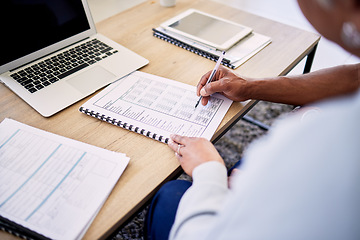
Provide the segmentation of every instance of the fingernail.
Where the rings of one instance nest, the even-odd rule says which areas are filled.
[[[206,95],[206,92],[204,88],[203,87],[200,91],[200,95],[202,95],[202,96]]]

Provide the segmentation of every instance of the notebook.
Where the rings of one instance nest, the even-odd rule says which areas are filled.
[[[196,137],[203,137],[210,140],[232,103],[232,101],[220,94],[215,94],[211,96],[209,103],[205,106],[200,104],[196,109],[195,106],[199,98],[196,94],[196,87],[190,85],[147,73],[137,71],[129,75],[110,85],[93,97],[80,107],[80,111],[88,115],[117,126],[145,136],[164,143],[168,143],[169,137],[173,133],[185,136]]]
[[[10,119],[6,119],[0,123],[0,229],[26,239],[81,239],[110,194],[129,162],[129,158],[123,153],[114,152],[50,133]]]
[[[72,0],[40,1],[36,0],[22,1],[9,0],[11,1],[1,1],[0,8],[3,14],[0,15],[0,23],[2,34],[0,45],[1,56],[0,61],[0,80],[9,88],[43,116],[48,117],[63,109],[123,76],[140,68],[148,63],[146,59],[104,36],[97,32],[86,0]]]
[[[231,48],[226,49],[226,56],[222,61],[222,65],[226,66],[230,68],[234,69],[240,66],[264,48],[271,43],[271,38],[267,36],[251,31],[251,32],[230,47]],[[163,26],[168,24],[163,23],[158,27],[153,29],[153,36],[154,36],[165,41],[182,48],[213,61],[217,61],[223,50],[217,48],[212,46],[196,40],[178,32],[171,31]],[[165,23],[170,22],[174,19],[176,20],[186,14],[189,10],[184,12],[165,22]],[[203,13],[209,16],[213,15]],[[192,11],[200,12],[193,9]],[[213,18],[216,19],[217,17],[213,16]],[[174,22],[178,25],[180,23]],[[235,31],[233,35],[236,35]],[[202,31],[199,32],[202,34]]]

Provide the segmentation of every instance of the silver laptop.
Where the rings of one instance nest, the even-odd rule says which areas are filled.
[[[30,0],[24,1],[11,0],[0,2],[0,8],[7,17],[2,14],[0,21],[2,36],[0,42],[0,80],[15,93],[42,115],[48,117],[78,101],[117,79],[130,73],[147,64],[148,60],[142,57],[102,35],[97,33],[86,0]]]

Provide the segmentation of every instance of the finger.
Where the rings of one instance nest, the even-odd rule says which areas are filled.
[[[182,157],[181,155],[180,155],[176,152],[175,151],[175,155],[179,162],[181,161]]]
[[[201,104],[204,106],[206,106],[210,98],[211,97],[203,97],[201,101]]]
[[[196,92],[197,96],[200,96],[200,91],[206,83],[209,77],[210,77],[211,71],[208,72],[202,76],[197,86],[197,90]]]
[[[168,140],[168,145],[172,150],[176,152],[178,147],[178,143],[175,142],[171,140],[169,142]]]
[[[204,86],[200,91],[200,95],[204,97],[206,96],[210,96],[209,95],[206,90]]]
[[[185,144],[187,137],[175,134],[171,134],[170,137],[170,139],[177,143],[185,146]]]
[[[230,176],[235,176],[235,175],[240,173],[240,170],[236,168],[235,168],[231,171]]]
[[[205,85],[200,92],[201,95],[204,96],[209,96],[217,92],[223,92],[223,87],[220,81],[215,81],[217,82],[211,82]]]
[[[216,82],[212,82],[205,85],[200,92],[201,96],[209,96],[215,93],[221,93],[225,91],[227,86],[226,86],[220,81],[214,81]]]

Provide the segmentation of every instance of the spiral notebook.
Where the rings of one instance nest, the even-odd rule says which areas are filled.
[[[230,68],[234,69],[238,67],[244,63],[264,48],[271,43],[271,38],[264,35],[258,33],[252,32],[232,47],[226,51],[226,57],[223,59],[221,64]],[[219,57],[222,52],[216,49],[187,38],[178,34],[168,31],[162,27],[158,27],[153,29],[153,36],[154,36],[167,42],[192,52],[198,55],[213,61],[217,61]]]
[[[0,229],[25,239],[81,239],[103,205],[128,164],[130,159],[123,153],[114,152],[50,133],[21,123],[10,119],[5,119],[0,125]]]
[[[137,133],[161,142],[167,143],[171,133],[193,137],[203,137],[210,140],[225,115],[232,103],[232,101],[220,94],[214,94],[210,99],[209,103],[205,106],[200,105],[195,109],[195,105],[198,100],[195,90],[195,86],[193,86],[147,73],[137,71],[111,84],[80,107],[80,111],[88,115],[117,126]]]

